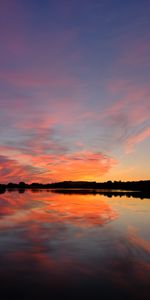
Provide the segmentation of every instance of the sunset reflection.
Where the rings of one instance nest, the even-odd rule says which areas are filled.
[[[149,220],[148,215],[142,207],[147,207],[147,212],[150,207],[149,200],[132,199],[124,198],[124,201],[118,197],[113,197],[110,199],[100,195],[82,195],[78,194],[66,195],[49,191],[41,191],[37,192],[27,191],[22,194],[15,192],[7,192],[0,197],[1,206],[0,225],[0,261],[1,267],[0,274],[0,278],[2,285],[2,294],[8,293],[12,292],[15,298],[21,290],[25,290],[26,299],[32,299],[39,296],[42,299],[47,299],[51,295],[64,293],[70,296],[71,291],[77,296],[79,296],[78,292],[85,295],[105,295],[109,297],[112,295],[118,299],[127,299],[131,296],[135,299],[140,299],[138,295],[144,299],[148,300],[149,284],[148,280],[150,272],[150,239],[147,231]],[[5,286],[10,287],[6,293]]]
[[[28,222],[32,221],[40,223],[63,223],[70,224],[74,226],[84,227],[101,226],[117,218],[118,214],[115,210],[113,210],[109,204],[101,198],[99,202],[99,197],[95,196],[87,195],[63,195],[45,192],[39,193],[26,192],[25,194],[18,194],[16,191],[15,194],[11,193],[4,194],[1,199],[1,202],[3,202],[3,208],[0,213],[3,214],[3,218],[0,221],[0,227],[7,226],[7,222],[8,218],[11,223],[11,226],[16,226],[23,222]]]

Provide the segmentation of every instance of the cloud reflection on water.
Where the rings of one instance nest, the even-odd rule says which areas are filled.
[[[0,199],[2,212],[0,218],[0,262],[1,266],[0,277],[3,286],[2,293],[4,293],[4,288],[10,286],[15,296],[19,289],[25,289],[27,294],[25,299],[31,299],[39,294],[41,298],[60,292],[69,293],[72,291],[76,294],[78,289],[86,294],[90,293],[100,295],[112,296],[124,299],[128,299],[129,295],[136,299],[148,299],[147,296],[149,290],[148,275],[150,273],[149,262],[149,241],[146,241],[133,226],[127,226],[126,221],[122,213],[127,217],[125,201],[123,203],[124,205],[121,210],[117,203],[117,198],[109,199],[99,195],[62,195],[44,191],[35,194],[29,191],[22,194],[15,192],[3,194]],[[139,199],[134,199],[135,206],[138,206]],[[136,217],[136,209],[131,212],[132,216]],[[142,207],[144,202],[140,201]],[[130,216],[127,220],[131,221]],[[144,287],[145,292],[142,291]]]

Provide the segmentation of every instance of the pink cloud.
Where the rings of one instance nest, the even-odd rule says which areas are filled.
[[[126,140],[125,147],[127,153],[129,153],[133,151],[135,145],[141,142],[150,137],[150,127],[148,127],[144,129],[137,133],[132,135]]]
[[[141,115],[147,117],[148,112],[147,111],[147,105],[149,108],[149,102],[150,90],[149,86],[145,85],[146,86],[140,86],[131,82],[124,80],[126,81],[120,80],[116,80],[111,82],[110,82],[107,88],[109,92],[115,96],[120,99],[113,102],[112,105],[107,108],[104,113],[104,118],[105,116],[107,117],[112,116],[122,111],[128,115],[130,119],[130,121],[132,121],[132,117],[134,122],[138,122],[139,118],[140,118],[139,113],[137,113],[137,117],[136,119],[136,114],[137,110],[141,111]]]
[[[7,156],[1,155],[0,158],[0,182],[7,182],[15,180],[16,182],[21,181],[22,178],[24,178],[27,180],[29,180],[30,176],[34,174],[34,166],[33,168],[30,166],[24,166],[20,164],[19,164],[17,160],[8,158]]]
[[[144,129],[144,133],[136,134],[135,136],[135,132],[141,132],[143,127],[145,128],[150,119],[150,90],[149,86],[145,84],[141,85],[138,85],[128,80],[122,80],[118,79],[110,82],[107,89],[110,95],[117,99],[110,105],[106,108],[100,118],[101,118],[106,129],[108,128],[109,134],[111,138],[111,142],[114,141],[114,145],[121,146],[129,148],[126,145],[132,144],[132,150],[136,143],[139,143],[147,137],[148,131]]]
[[[136,68],[147,67],[149,63],[149,57],[150,43],[143,38],[145,37],[141,37],[137,39],[129,39],[129,35],[122,37],[120,52],[116,61],[114,65],[114,72],[113,79],[108,83],[106,83],[106,89],[108,93],[108,97],[111,102],[113,97],[114,101],[107,107],[102,115],[102,118],[106,124],[106,126],[111,126],[110,131],[116,132],[116,134],[121,131],[118,129],[124,126],[124,136],[122,136],[122,143],[126,143],[128,139],[134,140],[134,132],[140,132],[140,128],[145,127],[147,122],[149,122],[150,118],[150,90],[149,85],[147,82],[147,77],[145,77],[145,81],[143,83],[143,75],[142,77],[142,82],[139,75],[144,71],[137,72],[138,76],[137,78],[136,73]],[[131,68],[131,74],[121,76],[119,77],[115,75],[116,71],[122,74],[125,69],[125,74],[128,72],[127,67],[129,69],[129,64]],[[134,77],[132,76],[132,72],[134,72]],[[143,139],[147,137],[144,134]]]

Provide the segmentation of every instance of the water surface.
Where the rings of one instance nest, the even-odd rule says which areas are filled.
[[[85,298],[89,296],[95,299],[105,299],[109,298],[120,299],[149,299],[150,295],[150,199],[145,199],[121,197],[113,197],[109,198],[98,194],[94,195],[74,194],[70,195],[45,191],[27,191],[24,193],[18,193],[18,191],[8,192],[0,195],[0,273],[1,291],[2,299],[48,299],[57,297],[65,297],[71,299],[74,297],[80,297]]]

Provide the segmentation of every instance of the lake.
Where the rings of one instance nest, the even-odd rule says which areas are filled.
[[[7,192],[0,195],[0,269],[1,299],[40,299],[69,298],[67,299],[79,298],[108,299],[150,299],[150,199],[130,198],[125,196],[121,197],[108,197],[97,194],[65,194],[52,191],[35,191],[16,192]]]

